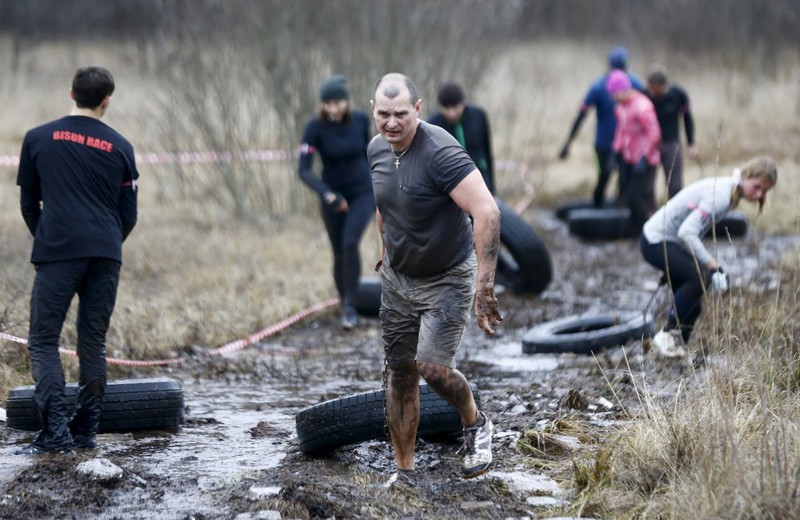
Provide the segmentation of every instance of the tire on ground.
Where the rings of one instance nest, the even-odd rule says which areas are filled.
[[[522,219],[516,212],[503,201],[496,197],[496,201],[501,213],[501,243],[509,252],[510,256],[501,252],[498,262],[498,268],[499,282],[509,286],[514,292],[522,294],[527,293],[537,294],[543,292],[552,280],[552,264],[550,256],[545,244],[529,224]]]
[[[556,207],[554,212],[556,217],[560,220],[567,221],[571,211],[579,209],[593,209],[594,205],[593,201],[588,199],[576,199],[563,203]],[[608,207],[614,207],[615,204],[613,200],[605,199],[603,204],[603,208]]]
[[[381,303],[381,290],[382,288],[381,279],[377,277],[361,277],[359,281],[359,286],[356,301],[356,310],[360,315],[374,317],[378,316]]]
[[[613,240],[632,237],[634,232],[628,208],[612,208],[575,209],[569,212],[568,221],[570,233],[587,240]]]
[[[151,379],[125,380],[108,381],[100,419],[99,432],[127,432],[141,430],[176,428],[182,425],[184,413],[184,402],[182,385],[180,381],[168,378],[155,378]],[[16,429],[30,431],[39,431],[42,426],[33,397],[35,386],[22,386],[11,390],[6,404],[7,426]],[[65,394],[69,416],[73,413],[76,404],[78,388],[78,383],[68,383],[65,389]]]
[[[371,440],[386,439],[384,407],[384,390],[378,390],[346,396],[327,401],[302,410],[296,416],[296,427],[299,445],[302,452],[308,454],[317,454],[343,446]],[[417,433],[418,437],[430,439],[444,437],[462,432],[462,423],[456,410],[423,383],[420,387],[420,421]],[[470,384],[477,405],[480,407],[480,399],[475,384]]]
[[[644,337],[652,337],[655,327],[653,317],[638,311],[621,311],[594,315],[572,316],[544,323],[532,328],[523,336],[522,345],[523,352],[528,354],[541,353],[570,353],[589,354],[607,348],[624,345],[631,340],[640,340]]]
[[[746,235],[748,231],[748,222],[746,216],[740,212],[731,212],[717,222],[715,224],[715,233],[717,238],[727,239],[729,235],[732,237],[742,237]]]

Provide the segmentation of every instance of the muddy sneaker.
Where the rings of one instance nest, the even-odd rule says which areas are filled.
[[[391,476],[383,486],[385,489],[399,489],[397,488],[414,489],[416,486],[416,475],[414,470],[398,469],[398,471]]]
[[[479,412],[484,422],[472,426],[464,428],[464,443],[458,451],[459,454],[463,455],[463,467],[462,476],[465,478],[472,478],[480,475],[486,472],[490,466],[493,460],[491,446],[492,438],[494,427],[490,419],[483,412]]]
[[[679,358],[687,355],[678,331],[674,330],[667,331],[661,330],[652,338],[651,343],[653,349],[658,356],[666,358]]]
[[[358,322],[358,316],[356,311],[353,307],[349,305],[345,305],[344,307],[342,316],[340,322],[343,329],[347,330],[351,330],[357,326]]]

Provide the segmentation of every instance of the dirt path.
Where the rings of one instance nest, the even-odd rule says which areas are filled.
[[[563,224],[543,214],[535,220],[548,243],[555,267],[554,283],[541,298],[501,295],[506,321],[497,337],[488,338],[472,325],[459,356],[459,367],[479,388],[483,406],[497,425],[494,466],[489,474],[467,482],[459,477],[458,440],[418,443],[419,486],[412,490],[387,490],[382,485],[394,469],[388,442],[375,441],[342,448],[320,458],[303,455],[297,447],[293,418],[299,410],[323,400],[381,387],[382,354],[377,320],[367,318],[355,332],[340,331],[334,314],[317,316],[230,359],[212,359],[200,354],[178,371],[162,375],[183,380],[187,407],[186,424],[180,431],[101,436],[97,453],[33,458],[12,457],[13,449],[30,440],[30,435],[1,428],[0,518],[149,518],[160,519],[261,518],[544,518],[565,515],[576,502],[572,458],[576,442],[587,444],[617,427],[638,408],[634,381],[644,376],[659,395],[669,396],[679,378],[691,374],[689,367],[659,363],[644,354],[638,342],[593,357],[570,355],[523,355],[520,346],[522,335],[533,325],[572,314],[617,309],[642,309],[650,296],[657,274],[642,262],[635,242],[584,244],[568,236]],[[784,252],[788,242],[780,237],[752,237],[737,244],[739,252],[726,245],[719,248],[734,277],[749,277],[768,289],[770,277],[764,266]],[[101,456],[125,470],[121,478],[104,483],[76,473],[78,463]]]

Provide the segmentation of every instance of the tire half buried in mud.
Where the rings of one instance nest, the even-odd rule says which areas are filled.
[[[522,219],[515,211],[499,198],[495,197],[496,202],[501,214],[501,224],[500,237],[502,245],[510,252],[510,257],[501,251],[498,261],[497,278],[498,283],[508,286],[514,293],[525,294],[529,293],[538,294],[545,290],[552,280],[552,264],[550,256],[545,244],[529,224]]]
[[[570,233],[586,240],[614,240],[633,237],[634,233],[633,225],[631,221],[630,210],[625,208],[608,207],[610,208],[595,208],[575,209],[569,212],[567,218]]]
[[[184,401],[182,385],[180,381],[167,378],[108,381],[100,418],[99,433],[176,428],[183,424],[184,408]],[[7,427],[29,431],[39,431],[42,426],[33,397],[35,386],[22,386],[11,390],[6,404],[7,414]],[[72,415],[76,404],[78,389],[78,383],[68,383],[65,390],[68,415]]]
[[[356,298],[356,311],[363,316],[378,317],[381,303],[382,284],[380,277],[365,277],[360,277],[358,291]]]
[[[339,447],[366,441],[386,439],[384,401],[384,389],[347,396],[327,401],[302,410],[296,415],[296,425],[299,447],[304,454],[320,454]],[[462,432],[462,425],[460,417],[456,410],[423,383],[420,387],[420,420],[417,433],[418,437],[430,439],[447,437]],[[477,405],[480,409],[480,399],[475,384],[470,384]]]
[[[522,346],[523,352],[528,354],[541,353],[570,353],[589,354],[607,348],[624,345],[631,340],[640,340],[644,337],[650,337],[655,333],[654,318],[639,311],[625,311],[593,315],[573,316],[544,323],[528,331],[523,337]]]

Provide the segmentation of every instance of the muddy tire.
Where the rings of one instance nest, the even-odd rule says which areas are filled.
[[[100,419],[99,432],[128,432],[138,430],[177,428],[183,423],[184,403],[182,383],[177,380],[166,378],[108,381]],[[33,397],[34,386],[24,386],[11,389],[6,405],[8,427],[28,431],[39,431],[42,426]],[[78,388],[77,383],[68,383],[65,392],[69,416],[73,413],[76,403]]]
[[[378,317],[381,303],[381,293],[382,287],[380,278],[376,277],[360,277],[358,292],[356,302],[356,310],[361,316]]]
[[[640,311],[629,311],[587,316],[573,316],[544,323],[528,331],[523,337],[522,346],[523,352],[528,354],[541,353],[570,353],[589,354],[607,348],[624,345],[631,340],[640,340],[644,337],[652,337],[655,327],[653,317],[649,315],[645,316]]]
[[[715,224],[715,233],[717,238],[727,239],[728,236],[733,237],[742,237],[746,235],[748,231],[748,224],[746,216],[742,213],[738,212],[731,212]]]
[[[319,454],[343,446],[371,440],[386,439],[384,407],[384,390],[378,390],[338,398],[315,405],[300,411],[296,416],[296,426],[299,446],[302,452],[308,454]],[[429,439],[445,437],[462,432],[462,424],[457,411],[423,383],[420,387],[420,420],[417,437]],[[476,386],[471,383],[471,388],[477,404],[480,408],[480,401]]]
[[[614,240],[633,237],[634,232],[629,208],[605,208],[577,209],[569,212],[568,221],[570,233],[587,240]]]
[[[556,207],[554,213],[557,219],[567,222],[569,215],[573,210],[584,209],[594,209],[594,204],[592,200],[586,199],[578,199],[576,200],[568,201]],[[603,208],[609,207],[614,207],[615,205],[614,200],[606,199],[603,204]]]
[[[539,293],[543,292],[552,280],[552,262],[546,246],[530,225],[521,218],[515,211],[499,198],[495,198],[501,213],[501,243],[509,253],[502,252],[498,260],[498,283],[502,283],[518,294]]]

